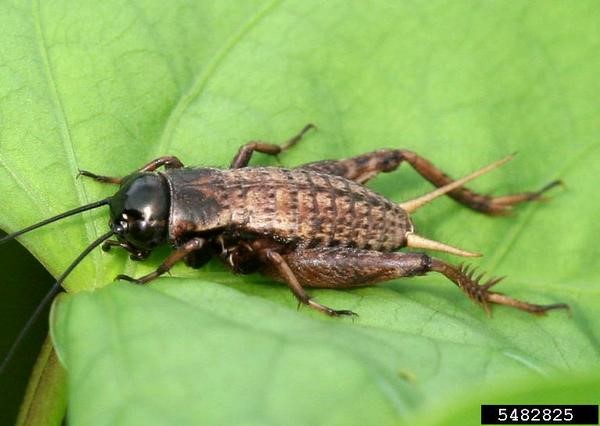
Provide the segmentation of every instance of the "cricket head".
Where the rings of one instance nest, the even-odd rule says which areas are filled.
[[[117,192],[109,201],[110,211],[109,226],[119,241],[127,243],[134,248],[146,253],[167,241],[170,207],[169,187],[165,178],[159,174],[147,172],[139,172],[126,177]]]

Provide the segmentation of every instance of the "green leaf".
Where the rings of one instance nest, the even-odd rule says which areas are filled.
[[[598,110],[600,61],[598,50],[600,7],[596,2],[437,2],[185,1],[165,2],[136,0],[125,3],[110,1],[73,8],[69,2],[4,2],[0,7],[0,185],[4,200],[0,208],[0,226],[10,232],[66,209],[110,195],[114,188],[75,178],[78,167],[107,175],[123,175],[159,155],[177,155],[188,165],[226,166],[241,144],[252,139],[283,141],[311,121],[320,127],[280,160],[286,165],[354,155],[383,147],[404,147],[420,153],[456,177],[517,150],[516,160],[472,185],[476,190],[500,194],[539,188],[556,177],[565,180],[566,189],[553,191],[550,202],[528,204],[509,217],[491,218],[468,211],[450,200],[442,199],[415,214],[420,234],[486,254],[478,263],[484,271],[509,277],[498,288],[507,294],[537,303],[568,302],[572,308],[572,318],[560,311],[541,318],[499,306],[491,319],[445,279],[434,275],[351,291],[311,291],[323,304],[360,313],[357,321],[330,319],[297,305],[287,289],[261,277],[234,277],[216,263],[197,271],[176,267],[172,277],[144,287],[114,283],[99,290],[65,296],[55,308],[53,332],[58,351],[68,370],[70,420],[75,424],[121,423],[352,424],[430,421],[431,411],[454,404],[458,395],[475,395],[464,411],[478,412],[478,389],[501,387],[517,379],[544,394],[544,383],[556,375],[597,368],[600,357],[600,288],[598,203],[594,200],[600,155]],[[107,213],[103,208],[23,236],[22,241],[56,276],[106,227]],[[118,272],[136,276],[152,270],[169,251],[160,249],[146,264],[131,263],[125,254],[97,251],[81,264],[66,284],[70,290],[89,290],[108,284]],[[379,177],[371,186],[396,201],[426,193],[431,187],[405,165],[397,172]],[[257,155],[252,164],[277,164],[276,160]]]
[[[503,381],[494,388],[479,387],[478,393],[468,393],[460,396],[450,403],[433,410],[424,419],[420,419],[423,424],[441,425],[450,426],[454,425],[461,426],[467,424],[480,424],[480,412],[476,408],[482,403],[504,404],[508,405],[517,404],[531,404],[535,405],[554,404],[558,405],[567,403],[571,405],[582,404],[597,404],[597,398],[600,381],[600,374],[596,371],[583,374],[572,374],[557,375],[546,379],[535,381],[529,380]]]

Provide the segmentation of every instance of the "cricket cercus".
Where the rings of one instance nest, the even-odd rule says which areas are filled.
[[[330,288],[349,288],[370,285],[395,278],[422,275],[432,271],[441,273],[487,310],[491,303],[507,305],[535,314],[542,314],[552,309],[569,307],[565,304],[538,305],[518,300],[490,290],[500,279],[495,277],[480,285],[481,275],[477,277],[466,267],[457,267],[424,253],[405,253],[396,251],[405,247],[437,250],[468,257],[478,255],[417,235],[409,215],[433,199],[445,194],[471,209],[490,215],[504,214],[515,204],[539,199],[543,192],[559,183],[555,180],[538,191],[495,197],[479,194],[465,188],[464,184],[506,163],[510,156],[489,165],[461,179],[453,180],[428,161],[411,151],[395,149],[383,149],[348,159],[319,161],[292,168],[247,166],[254,152],[276,155],[295,145],[313,125],[307,125],[301,132],[282,145],[254,141],[243,145],[228,169],[184,167],[180,160],[173,156],[160,157],[124,178],[97,175],[83,170],[81,174],[101,182],[120,186],[114,196],[66,212],[7,236],[2,242],[49,223],[80,212],[106,205],[110,207],[109,231],[88,246],[59,278],[41,305],[52,299],[68,274],[92,249],[103,243],[103,250],[119,247],[129,252],[133,260],[143,260],[158,246],[169,243],[174,250],[153,273],[137,278],[119,275],[119,279],[144,284],[165,273],[179,260],[197,269],[215,255],[233,272],[244,274],[258,272],[285,283],[300,302],[331,316],[354,315],[352,311],[332,309],[317,302],[306,293],[305,287]],[[363,185],[379,173],[394,170],[404,161],[439,189],[418,198],[396,204]]]

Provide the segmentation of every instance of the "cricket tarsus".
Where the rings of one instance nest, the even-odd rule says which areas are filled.
[[[507,210],[517,203],[529,201],[542,201],[546,199],[543,198],[543,194],[555,187],[564,185],[561,180],[555,180],[550,182],[543,187],[539,190],[534,192],[526,192],[519,194],[495,197],[494,202],[499,206],[505,205]]]
[[[81,168],[78,172],[77,177],[84,176],[82,177],[87,177],[102,183],[112,184],[119,185],[122,183],[122,178],[108,176],[100,175],[95,174],[86,170],[81,170]]]
[[[330,308],[319,303],[314,300],[315,299],[309,298],[307,304],[311,307],[329,316],[335,317],[342,316],[358,317],[358,314],[350,310],[338,310]]]
[[[462,256],[477,256],[477,253],[429,239],[416,233],[409,214],[440,196],[447,195],[470,209],[491,215],[506,214],[512,207],[521,203],[543,199],[543,193],[563,183],[557,180],[534,192],[525,192],[494,197],[472,191],[463,185],[502,165],[513,156],[506,157],[458,180],[453,179],[430,162],[412,151],[400,149],[383,149],[348,159],[318,161],[290,169],[278,167],[253,167],[248,165],[254,152],[275,156],[297,144],[314,125],[310,124],[281,145],[260,141],[252,141],[242,146],[228,169],[206,168],[185,168],[177,157],[163,155],[124,177],[110,177],[83,170],[79,173],[102,183],[121,185],[114,196],[57,215],[1,239],[0,244],[19,235],[68,216],[105,205],[110,207],[110,231],[87,247],[59,278],[30,319],[8,354],[8,359],[41,310],[60,289],[62,282],[75,266],[95,247],[103,243],[103,250],[119,247],[129,252],[134,260],[143,260],[157,247],[170,243],[175,249],[154,272],[138,278],[120,275],[116,278],[142,284],[147,283],[168,271],[180,260],[193,267],[201,267],[212,257],[217,257],[236,274],[259,272],[285,283],[300,303],[330,316],[357,316],[353,311],[334,309],[319,303],[307,294],[304,287],[349,288],[375,284],[391,279],[421,275],[431,272],[441,273],[489,312],[490,304],[501,304],[535,314],[542,314],[555,309],[569,309],[565,303],[542,305],[521,301],[490,290],[502,279],[494,278],[481,282],[483,276],[464,266],[457,267],[423,253],[405,253],[396,251],[406,247],[440,251]],[[365,187],[365,183],[380,173],[395,171],[404,161],[438,189],[418,198],[397,204]],[[8,362],[6,358],[0,367],[0,373]],[[117,240],[107,240],[113,233]]]

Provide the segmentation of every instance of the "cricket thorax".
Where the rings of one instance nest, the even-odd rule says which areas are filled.
[[[333,246],[367,248],[378,250],[390,250],[405,245],[405,233],[413,228],[407,214],[393,203],[365,187],[341,177],[312,171],[264,167],[225,170],[213,169],[192,169],[170,170],[165,173],[172,186],[179,189],[172,195],[171,222],[178,225],[170,227],[171,240],[177,240],[181,234],[200,233],[221,230],[267,236],[280,241],[294,243],[301,247]],[[197,206],[194,210],[186,207],[192,203]]]

